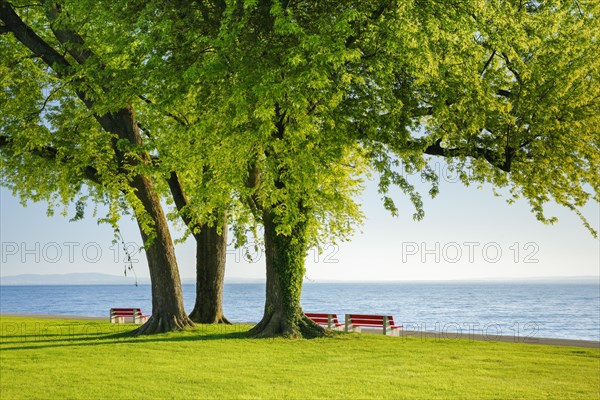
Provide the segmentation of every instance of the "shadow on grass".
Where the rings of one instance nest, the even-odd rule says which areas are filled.
[[[98,338],[94,338],[89,336],[106,336],[106,333],[76,333],[74,334],[57,334],[47,335],[47,334],[36,336],[35,335],[31,336],[18,335],[2,336],[0,338],[0,346],[7,344],[29,343],[33,342],[38,343],[48,342],[47,343],[57,342],[67,340],[98,340]],[[72,337],[69,339],[63,339],[66,337]],[[54,339],[44,339],[50,337]],[[10,340],[12,339],[21,339],[19,340]],[[75,337],[78,336],[79,338]]]
[[[17,341],[16,340],[6,341],[0,338],[0,348],[3,352],[13,350],[24,350],[69,347],[96,346],[118,344],[129,344],[134,345],[140,343],[194,342],[203,341],[226,340],[256,340],[248,338],[246,327],[243,331],[231,332],[213,332],[203,333],[196,328],[195,330],[187,330],[180,332],[151,335],[136,336],[133,330],[125,332],[113,333],[108,333],[52,335],[56,339],[45,339],[51,335],[29,336],[12,336],[10,338],[19,337],[23,340]],[[84,336],[86,337],[70,337],[73,336]],[[19,342],[23,345],[16,346]],[[3,346],[9,344],[14,346]]]

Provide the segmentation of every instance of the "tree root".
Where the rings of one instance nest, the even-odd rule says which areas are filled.
[[[268,338],[275,337],[298,338],[315,338],[327,336],[328,334],[327,330],[315,323],[304,315],[300,314],[291,323],[282,318],[282,313],[270,313],[270,315],[265,315],[258,324],[248,331],[248,336],[254,338]]]
[[[154,314],[148,319],[148,321],[132,333],[135,335],[146,335],[176,331],[180,331],[195,326],[192,320],[186,315],[176,315]]]
[[[231,324],[231,322],[220,312],[216,314],[209,315],[203,314],[197,308],[193,308],[195,309],[189,314],[189,318],[195,323],[208,324]]]
[[[302,337],[310,339],[311,338],[316,338],[321,337],[328,336],[330,332],[329,332],[323,327],[317,324],[313,321],[304,315],[302,315],[299,324],[300,329]]]

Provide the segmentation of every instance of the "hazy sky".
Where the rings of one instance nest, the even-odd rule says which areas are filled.
[[[325,246],[323,255],[310,250],[307,259],[307,278],[315,280],[428,280],[537,277],[544,276],[596,276],[600,274],[600,245],[583,226],[575,215],[555,205],[547,210],[560,219],[554,226],[544,225],[536,220],[525,200],[509,206],[502,198],[494,197],[490,188],[465,187],[451,178],[442,180],[440,196],[425,201],[426,218],[419,222],[412,221],[412,206],[398,195],[402,215],[395,219],[383,208],[375,184],[369,183],[361,199],[368,221],[349,243]],[[92,272],[123,275],[125,253],[111,243],[114,234],[108,225],[99,225],[90,214],[84,221],[70,222],[63,216],[46,217],[46,205],[29,203],[26,209],[5,189],[0,189],[1,213],[1,276],[30,273],[37,274]],[[229,251],[226,276],[238,278],[264,278],[264,257],[258,256],[254,262],[244,262],[243,249]],[[192,238],[185,243],[177,245],[178,264],[183,278],[193,278],[195,274],[195,247]],[[135,224],[128,219],[121,222],[121,230],[132,251],[140,244],[140,236]],[[590,204],[583,211],[596,229],[600,228],[600,213],[597,204]],[[137,254],[135,268],[138,277],[149,277],[144,255]],[[436,164],[442,170],[444,164]]]

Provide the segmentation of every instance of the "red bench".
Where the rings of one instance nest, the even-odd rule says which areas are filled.
[[[140,308],[110,308],[110,323],[123,323],[127,322],[136,323],[145,323],[150,316],[148,315],[143,315]]]
[[[345,332],[354,331],[356,327],[360,333],[360,327],[371,328],[381,328],[383,331],[384,336],[389,332],[393,333],[397,330],[403,327],[400,325],[395,325],[393,318],[393,316],[376,315],[354,314],[345,314]]]
[[[339,323],[338,319],[337,314],[310,313],[305,313],[305,316],[312,320],[314,322],[321,326],[325,326],[330,329],[336,329],[341,328],[345,324]]]

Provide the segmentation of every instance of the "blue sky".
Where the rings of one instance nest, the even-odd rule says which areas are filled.
[[[551,226],[544,225],[536,220],[525,200],[509,206],[503,198],[494,197],[491,188],[466,187],[449,179],[441,181],[441,193],[435,200],[425,199],[425,219],[419,222],[413,221],[411,204],[399,195],[395,197],[402,208],[400,217],[394,218],[383,208],[374,183],[369,183],[361,199],[367,220],[351,242],[325,246],[322,255],[311,249],[307,257],[307,278],[317,281],[326,280],[433,280],[581,276],[596,276],[600,274],[600,245],[583,226],[577,216],[558,206],[549,206],[548,214],[558,216],[559,222]],[[113,231],[108,225],[99,225],[91,215],[82,221],[70,222],[63,216],[46,217],[46,205],[29,203],[26,209],[5,189],[0,189],[1,242],[2,248],[0,276],[23,274],[51,274],[93,272],[122,275],[125,253],[117,246],[112,245]],[[243,250],[230,248],[226,276],[232,278],[264,278],[264,257],[257,256],[253,263],[244,261]],[[195,247],[191,239],[177,246],[177,256],[182,278],[195,277]],[[126,218],[120,225],[130,251],[140,244],[140,237],[135,224]],[[599,230],[600,213],[597,204],[589,204],[583,211],[594,227]],[[148,273],[143,254],[134,257],[137,277],[147,277]]]

